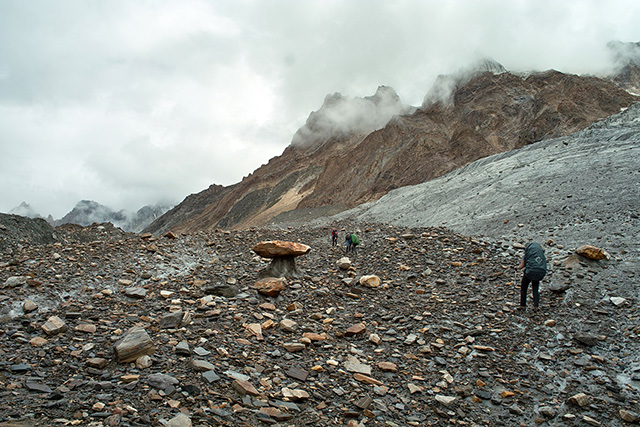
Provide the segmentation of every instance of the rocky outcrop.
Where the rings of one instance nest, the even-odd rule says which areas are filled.
[[[54,243],[55,239],[55,235],[53,227],[45,220],[40,218],[28,218],[23,216],[6,214],[0,213],[0,251],[10,251],[14,248],[26,245]]]
[[[377,119],[361,127],[347,126],[346,116],[360,120],[363,115],[350,112],[353,106],[338,95],[328,97],[320,110],[311,114],[306,124],[296,135],[292,144],[279,156],[274,158],[232,187],[212,187],[187,199],[145,230],[159,235],[167,231],[190,232],[219,228],[240,229],[267,223],[276,218],[281,221],[330,213],[375,200],[396,188],[425,182],[484,157],[521,147],[543,139],[570,134],[631,105],[637,98],[609,80],[550,71],[523,76],[506,72],[492,64],[490,71],[471,74],[452,83],[445,101],[433,97],[420,108],[412,112],[404,108],[390,88],[380,89],[374,97],[354,100],[353,104],[379,119],[390,120],[383,127]],[[387,111],[402,113],[394,116]]]

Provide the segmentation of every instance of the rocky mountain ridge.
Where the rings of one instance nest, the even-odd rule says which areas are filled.
[[[55,220],[50,214],[46,219],[53,227],[65,224],[75,224],[83,226],[87,226],[95,223],[100,223],[109,222],[126,231],[135,232],[140,232],[163,214],[168,211],[171,207],[158,204],[151,206],[147,205],[134,212],[129,212],[125,210],[115,211],[108,207],[94,201],[88,200],[82,200],[68,213],[60,219]],[[22,202],[19,206],[10,210],[9,214],[14,215],[18,215],[29,218],[44,218],[25,202]]]
[[[237,184],[227,187],[213,186],[203,192],[189,196],[180,204],[145,229],[149,232],[161,234],[169,230],[176,232],[191,232],[218,228],[242,229],[288,218],[298,213],[319,216],[344,210],[379,198],[393,189],[430,180],[483,157],[521,147],[543,139],[570,134],[631,105],[639,99],[609,80],[586,76],[569,75],[553,71],[522,76],[502,71],[494,66],[491,72],[482,72],[454,80],[457,84],[447,84],[452,91],[447,98],[429,96],[421,108],[407,111],[400,101],[387,102],[409,112],[396,115],[383,127],[368,133],[358,129],[347,133],[344,127],[333,128],[317,118],[318,114],[312,113],[304,130],[296,134],[296,142]],[[380,89],[374,98],[396,99],[390,88],[385,88],[380,96]],[[328,110],[341,97],[330,97],[319,111]],[[307,131],[320,127],[331,129],[329,133]],[[358,102],[375,108],[377,104],[369,99]],[[303,141],[309,134],[311,138],[306,145]]]

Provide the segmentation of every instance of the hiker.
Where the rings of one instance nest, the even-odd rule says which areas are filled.
[[[351,248],[352,248],[351,233],[347,233],[345,237],[346,249],[346,253],[350,252]]]
[[[546,259],[543,248],[536,242],[531,242],[525,246],[525,252],[520,264],[516,268],[520,270],[525,268],[521,283],[521,289],[520,308],[523,309],[526,307],[526,298],[529,285],[532,283],[533,301],[535,309],[539,306],[539,284],[546,274],[547,270]]]
[[[333,228],[331,232],[332,244],[332,246],[336,246],[337,245],[338,233],[336,228]]]
[[[351,233],[350,237],[351,247],[351,251],[355,254],[353,255],[357,255],[357,247],[360,243],[360,241],[356,234],[355,233]]]

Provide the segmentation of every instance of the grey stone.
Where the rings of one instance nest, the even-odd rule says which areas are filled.
[[[150,374],[147,380],[148,384],[152,387],[159,390],[164,390],[179,383],[177,379],[169,375],[160,373]]]

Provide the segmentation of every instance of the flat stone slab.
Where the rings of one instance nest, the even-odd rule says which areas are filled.
[[[253,251],[260,256],[264,258],[270,258],[290,256],[296,257],[307,254],[311,249],[311,247],[301,243],[282,241],[276,240],[274,241],[266,241],[260,242],[253,247]]]

